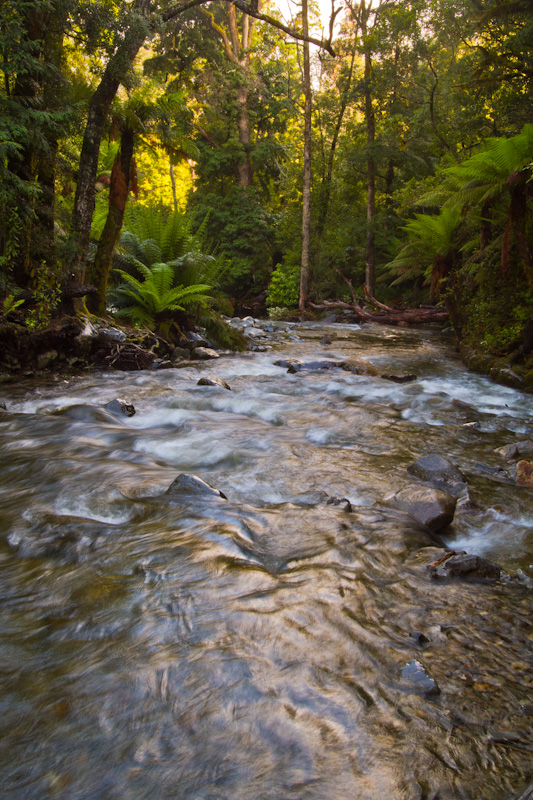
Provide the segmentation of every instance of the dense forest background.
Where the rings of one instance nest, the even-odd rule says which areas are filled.
[[[458,337],[489,353],[528,358],[533,337],[533,12],[529,0],[380,0],[343,3],[328,34],[322,31],[316,5],[295,6],[294,20],[284,24],[277,9],[260,0],[158,2],[147,0],[2,0],[0,7],[0,293],[3,315],[31,329],[44,326],[70,296],[72,307],[105,316],[110,310],[171,336],[172,324],[200,313],[243,311],[275,315],[326,300],[378,301],[390,307],[445,304]],[[310,218],[305,297],[301,286],[305,119],[310,120]],[[310,41],[310,87],[305,85],[306,39]]]

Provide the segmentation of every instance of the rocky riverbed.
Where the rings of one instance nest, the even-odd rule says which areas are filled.
[[[190,358],[194,348],[155,356],[162,368],[25,378],[3,385],[4,411],[0,413],[0,516],[2,707],[2,795],[15,798],[157,797],[314,800],[377,797],[504,800],[525,791],[532,774],[532,663],[533,489],[527,483],[533,435],[533,400],[528,395],[468,373],[437,332],[233,320],[245,331],[252,350],[203,359]]]

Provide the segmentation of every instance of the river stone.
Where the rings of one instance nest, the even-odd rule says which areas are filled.
[[[218,378],[202,377],[197,383],[197,385],[204,386],[220,386],[226,389],[231,391],[231,387],[223,380]]]
[[[55,350],[51,350],[44,353],[38,354],[36,363],[38,369],[44,369],[49,366],[52,362],[56,360],[58,356],[58,352]]]
[[[103,408],[99,408],[85,404],[76,404],[70,406],[62,407],[51,412],[53,416],[58,416],[65,417],[78,422],[95,423],[99,423],[117,425],[117,418],[112,414]]]
[[[177,346],[174,349],[171,356],[171,359],[173,363],[180,360],[184,359],[188,359],[190,356],[190,352],[187,348]]]
[[[361,375],[378,376],[379,374],[378,370],[371,364],[362,358],[354,357],[342,361],[340,365],[343,370],[356,374]]]
[[[518,452],[521,456],[533,456],[533,442],[529,439],[523,441],[517,442],[516,445]]]
[[[192,349],[200,347],[208,347],[209,343],[206,338],[202,335],[194,331],[187,331],[185,334],[185,340],[189,343],[189,347]]]
[[[103,408],[111,413],[129,417],[133,416],[136,412],[134,405],[127,400],[121,398],[117,398],[103,405]]]
[[[424,693],[425,695],[432,696],[440,694],[440,689],[437,683],[431,676],[420,661],[414,659],[407,664],[402,670],[402,678],[406,681],[414,688]]]
[[[449,489],[451,484],[464,484],[465,479],[463,475],[457,467],[449,460],[437,454],[431,454],[422,457],[407,466],[407,472],[412,475],[439,487]]]
[[[382,374],[380,377],[387,380],[400,384],[411,382],[417,380],[417,375],[413,374],[409,374],[401,376],[393,375]]]
[[[199,347],[194,347],[191,351],[191,358],[195,360],[202,360],[217,359],[221,356],[214,350],[210,348],[202,346],[197,346]]]
[[[165,494],[169,495],[186,494],[193,495],[216,496],[224,499],[228,499],[223,493],[210,485],[206,481],[195,475],[182,473],[174,480],[167,490]]]
[[[444,528],[452,522],[456,507],[456,499],[451,495],[436,488],[411,484],[394,495],[393,500],[396,506],[407,513],[431,531],[436,532]]]
[[[495,452],[502,456],[504,458],[509,460],[513,460],[517,458],[519,454],[518,448],[516,444],[509,444],[502,447],[496,449]]]
[[[533,487],[533,463],[525,460],[522,460],[517,463],[515,481],[517,485],[522,486]]]
[[[462,577],[466,577],[470,579],[493,579],[497,580],[500,578],[501,570],[497,565],[479,556],[465,553],[453,554],[442,562],[439,567],[431,567],[431,576],[437,578]]]
[[[105,327],[100,327],[97,332],[97,338],[102,341],[106,342],[115,343],[122,343],[126,342],[127,338],[126,334],[122,330],[112,327],[107,328]]]
[[[1,402],[0,403],[0,410],[7,411],[7,407],[6,407],[5,403]]]

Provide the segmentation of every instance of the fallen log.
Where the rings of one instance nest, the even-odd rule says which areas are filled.
[[[364,288],[365,294],[370,301],[384,312],[371,313],[363,309],[358,301],[352,282],[338,268],[333,269],[349,287],[353,300],[352,305],[341,300],[329,301],[324,301],[320,304],[308,303],[309,307],[319,310],[331,309],[335,307],[352,310],[358,322],[373,322],[388,325],[406,325],[427,324],[431,322],[445,323],[449,317],[448,313],[444,308],[434,307],[419,309],[412,309],[396,310],[377,301],[368,291],[366,285]]]
[[[334,301],[324,301],[319,304],[309,302],[308,306],[313,309],[318,310],[331,310],[335,308],[346,309],[352,311],[358,322],[373,322],[388,325],[406,325],[427,324],[431,322],[445,323],[449,318],[447,310],[440,308],[408,309],[400,311],[394,311],[379,313],[374,313],[368,312],[360,307],[338,300]]]

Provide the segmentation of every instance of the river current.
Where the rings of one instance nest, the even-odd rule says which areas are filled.
[[[468,372],[439,332],[339,325],[283,325],[265,350],[169,370],[97,373],[1,387],[8,412],[0,412],[0,796],[17,800],[160,800],[502,800],[523,789],[533,774],[533,679],[532,665],[533,489],[516,486],[498,447],[533,437],[533,397]],[[472,503],[458,509],[453,524],[440,534],[447,546],[488,558],[517,579],[492,582],[435,581],[425,565],[443,550],[429,532],[385,499],[411,482],[406,465],[429,452],[448,456],[466,475]],[[275,360],[338,361],[352,356],[364,357],[385,374],[416,374],[418,379],[407,384],[318,367],[291,374]],[[180,473],[198,475],[226,496],[165,492]],[[440,693],[429,692],[405,678],[405,666],[415,659],[439,686]],[[134,417],[113,416],[100,407],[117,397],[126,397],[137,408]],[[221,378],[232,387],[196,385],[201,376]]]

